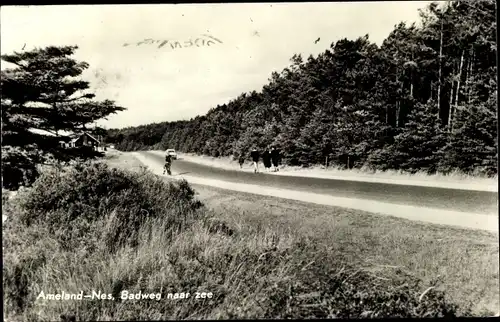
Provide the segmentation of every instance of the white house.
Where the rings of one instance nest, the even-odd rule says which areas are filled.
[[[73,137],[69,142],[65,143],[63,141],[63,146],[67,148],[72,148],[86,146],[91,147],[98,152],[100,144],[100,141],[90,134],[86,132],[84,132]]]

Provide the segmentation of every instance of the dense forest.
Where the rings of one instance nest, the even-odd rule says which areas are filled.
[[[398,24],[379,47],[370,41],[368,35],[355,40],[341,39],[316,57],[310,56],[306,59],[296,53],[290,60],[290,65],[279,72],[273,72],[267,84],[259,91],[244,93],[231,101],[213,108],[206,114],[187,121],[165,122],[108,131],[107,141],[123,151],[174,148],[183,152],[191,152],[213,156],[246,155],[252,147],[263,148],[272,144],[281,149],[286,164],[307,166],[325,163],[328,157],[329,165],[353,168],[366,167],[383,170],[392,169],[447,173],[458,169],[468,173],[497,174],[497,71],[496,0],[473,1],[463,0],[430,5],[420,12],[421,24]]]

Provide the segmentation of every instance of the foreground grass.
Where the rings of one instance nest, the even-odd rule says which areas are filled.
[[[4,202],[4,209],[11,214],[4,232],[4,314],[7,320],[57,320],[62,313],[86,320],[246,318],[369,317],[391,316],[410,317],[469,315],[466,298],[461,299],[463,305],[456,307],[451,300],[458,298],[428,287],[437,272],[432,268],[448,265],[450,260],[458,260],[457,249],[447,245],[444,252],[423,237],[405,238],[390,231],[396,227],[373,222],[366,215],[360,222],[357,215],[337,208],[314,206],[261,197],[257,200],[246,194],[224,194],[220,191],[199,187],[199,195],[212,209],[200,207],[185,183],[166,184],[156,177],[144,172],[134,175],[98,167],[71,170],[66,177],[46,176],[30,190]],[[164,297],[168,292],[211,292],[214,296],[209,299],[168,300],[114,301],[34,301],[41,290],[46,293],[63,291],[77,293],[81,291],[111,293],[117,299],[122,290],[162,293]],[[494,237],[481,233],[474,233],[461,240],[476,260],[482,260],[483,270],[472,266],[472,274],[478,274],[485,285],[473,283],[471,289],[488,298],[492,279],[498,280],[498,260],[494,264],[490,258],[495,246],[486,243]],[[391,247],[394,254],[386,261],[402,266],[398,268],[378,266]],[[448,238],[450,232],[467,235],[467,230],[440,231],[430,233]],[[484,243],[476,251],[468,237]],[[453,278],[466,282],[466,276],[455,276],[451,274]],[[421,283],[415,275],[428,276]],[[464,267],[455,271],[457,275],[464,274]],[[456,264],[471,265],[470,259]],[[415,267],[418,260],[423,261],[420,267]],[[437,262],[432,265],[428,255]],[[406,262],[396,255],[407,257]],[[127,166],[136,167],[131,161]]]
[[[398,218],[371,214],[355,210],[351,210],[236,192],[199,185],[193,185],[200,199],[219,215],[221,219],[242,230],[258,231],[264,227],[282,235],[303,236],[343,256],[359,267],[368,267],[372,270],[401,270],[422,280],[425,285],[434,285],[440,290],[446,291],[446,298],[463,306],[470,306],[475,315],[487,315],[498,312],[500,305],[499,282],[499,252],[498,235],[487,232],[470,230],[415,222]]]

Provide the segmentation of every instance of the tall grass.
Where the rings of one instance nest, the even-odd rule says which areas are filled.
[[[4,228],[4,313],[6,318],[26,320],[56,320],[62,315],[73,315],[79,320],[174,319],[310,318],[409,317],[428,317],[469,315],[467,308],[460,309],[446,300],[443,293],[420,284],[419,280],[401,271],[378,271],[353,265],[350,254],[315,243],[313,239],[260,226],[249,229],[221,222],[216,215],[194,198],[194,190],[185,182],[167,183],[144,171],[135,173],[109,168],[102,164],[85,164],[67,168],[60,172],[46,170],[31,189],[20,193],[13,199],[2,201],[10,217]],[[52,301],[34,300],[41,291],[48,293],[66,292],[71,293],[99,291],[112,294],[115,300]],[[133,292],[162,293],[162,300],[120,300],[122,290]],[[166,299],[167,293],[190,292],[190,298],[176,300]],[[212,292],[213,298],[197,299],[196,292]]]

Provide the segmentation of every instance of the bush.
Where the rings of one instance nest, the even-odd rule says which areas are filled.
[[[60,171],[56,169],[47,169],[33,185],[32,189],[21,195],[19,199],[22,211],[18,219],[24,225],[29,226],[34,224],[48,227],[50,233],[56,235],[58,240],[68,249],[72,249],[83,243],[92,248],[100,242],[89,237],[103,238],[105,245],[111,250],[128,242],[131,246],[136,243],[137,233],[145,221],[160,218],[167,223],[172,231],[182,229],[198,214],[197,210],[203,205],[194,198],[194,191],[185,180],[177,184],[167,183],[147,172],[135,173],[109,168],[105,163],[79,163],[72,167],[67,167]]]
[[[185,180],[178,183],[166,183],[148,172],[134,173],[110,168],[102,163],[93,163],[85,162],[61,169],[45,169],[30,189],[21,190],[13,199],[2,198],[2,207],[10,215],[4,231],[4,244],[9,250],[4,269],[4,294],[8,299],[7,304],[13,312],[22,312],[26,307],[26,297],[34,296],[32,287],[39,279],[35,277],[45,267],[65,258],[81,261],[86,259],[108,257],[123,246],[137,246],[141,237],[140,231],[161,220],[165,235],[171,238],[188,227],[203,214],[201,203],[194,198],[194,191]]]
[[[10,190],[17,190],[21,186],[30,186],[35,181],[39,174],[35,164],[39,161],[32,151],[22,151],[20,148],[6,147],[2,147],[2,188]]]

